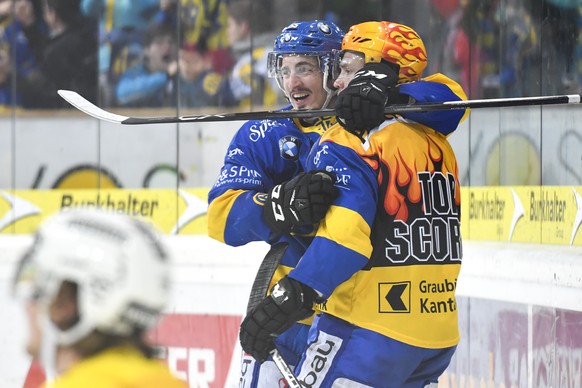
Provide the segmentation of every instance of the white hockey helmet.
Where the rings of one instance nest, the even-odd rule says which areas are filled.
[[[15,291],[17,296],[34,299],[41,309],[41,314],[48,314],[48,307],[57,295],[63,282],[68,281],[77,284],[77,303],[79,319],[71,328],[57,331],[56,344],[70,345],[84,338],[96,329],[105,334],[124,336],[129,336],[137,330],[147,329],[156,324],[170,297],[170,254],[155,229],[145,222],[123,215],[94,210],[73,210],[59,214],[46,221],[36,233],[34,243],[21,260],[15,279]]]

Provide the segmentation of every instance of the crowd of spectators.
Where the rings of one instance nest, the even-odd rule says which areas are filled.
[[[578,48],[582,48],[579,38],[580,26],[582,22],[580,11],[582,0],[432,0],[433,7],[440,18],[441,31],[446,37],[443,41],[440,69],[458,80],[471,98],[513,97],[573,93],[579,93],[581,72],[578,67],[582,58],[578,57]]]
[[[268,16],[272,9],[271,1],[264,0],[51,0],[0,0],[0,106],[41,109],[66,107],[66,103],[57,95],[58,88],[75,90],[94,103],[108,107],[177,107],[189,108],[210,106],[251,108],[280,105],[283,97],[266,75],[266,54],[277,33]]]
[[[27,108],[58,108],[66,106],[65,102],[55,97],[57,88],[76,90],[94,100],[97,94],[96,72],[97,68],[97,42],[95,38],[98,28],[81,11],[77,0],[2,0],[1,5],[2,57],[8,58],[9,63],[3,79],[2,88],[10,103]]]
[[[75,90],[93,102],[105,107],[234,107],[243,110],[277,107],[284,103],[283,95],[266,73],[267,54],[281,26],[273,25],[274,3],[266,0],[0,0],[0,107],[18,107],[26,109],[64,108],[68,105],[55,93],[59,89]],[[461,82],[471,98],[508,97],[579,92],[581,46],[578,42],[581,0],[432,0],[434,13],[439,21],[440,47],[427,47],[440,62],[431,64],[433,70],[442,71]]]

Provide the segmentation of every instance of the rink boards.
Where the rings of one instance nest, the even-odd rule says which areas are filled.
[[[462,340],[452,364],[441,379],[440,387],[492,386],[497,387],[581,386],[582,378],[582,234],[579,227],[582,212],[579,200],[581,187],[530,187],[463,188],[462,197],[464,252],[463,267],[457,286],[459,315]],[[206,189],[160,190],[2,191],[0,201],[0,287],[0,300],[4,313],[0,326],[0,387],[24,387],[44,378],[42,373],[21,350],[27,329],[22,312],[9,295],[9,287],[16,258],[30,240],[30,234],[44,217],[66,206],[99,206],[135,213],[149,218],[165,232],[176,254],[174,300],[157,330],[151,336],[162,344],[161,355],[176,374],[189,382],[190,386],[237,387],[240,350],[237,341],[238,328],[255,271],[267,248],[265,244],[254,243],[238,248],[229,247],[205,237]]]

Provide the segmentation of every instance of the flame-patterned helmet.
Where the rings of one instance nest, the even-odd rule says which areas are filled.
[[[383,21],[385,22],[366,22],[352,26],[342,40],[342,50],[356,51],[365,54],[365,62],[379,62],[383,59],[389,62],[400,66],[399,83],[414,81],[420,79],[421,75],[427,64],[427,55],[422,39],[412,28],[401,24]]]

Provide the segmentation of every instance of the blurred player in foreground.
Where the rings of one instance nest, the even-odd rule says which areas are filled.
[[[342,41],[343,56],[339,60],[340,73],[334,84],[340,90],[335,107],[340,121],[324,133],[307,158],[306,171],[326,170],[337,174],[336,186],[340,193],[319,225],[316,235],[296,266],[274,286],[269,296],[247,314],[241,326],[241,343],[244,350],[261,360],[273,347],[273,337],[286,330],[298,320],[310,316],[316,302],[316,314],[309,333],[308,346],[294,372],[304,387],[422,387],[436,382],[449,363],[459,340],[455,288],[461,264],[460,207],[460,190],[456,157],[444,134],[430,126],[396,116],[384,118],[383,110],[375,110],[380,120],[375,126],[371,116],[352,109],[359,101],[375,95],[382,103],[390,88],[403,87],[419,81],[427,60],[423,42],[414,30],[401,24],[386,22],[369,22],[352,26]],[[449,118],[455,127],[465,112],[459,112]]]
[[[154,357],[154,350],[145,337],[145,332],[156,324],[170,297],[170,255],[155,230],[141,221],[117,214],[94,211],[71,211],[56,215],[43,224],[35,235],[34,242],[19,262],[14,285],[15,296],[25,305],[28,322],[27,352],[44,367],[47,377],[47,388],[92,387],[127,388],[163,388],[186,387],[185,383],[172,376],[167,366]]]

